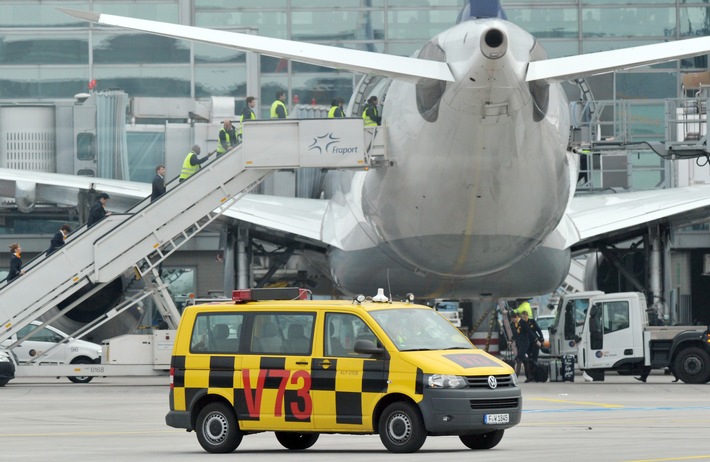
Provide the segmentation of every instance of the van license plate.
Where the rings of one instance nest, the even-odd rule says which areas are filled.
[[[484,423],[490,425],[501,424],[505,424],[509,423],[509,414],[485,414],[484,417]]]

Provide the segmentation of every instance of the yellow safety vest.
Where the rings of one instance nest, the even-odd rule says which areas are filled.
[[[373,120],[367,115],[367,111],[371,106],[368,104],[365,108],[362,114],[362,117],[364,121],[364,126],[378,126],[377,122]],[[377,108],[373,107],[376,116],[378,113]]]
[[[191,150],[186,157],[183,163],[182,169],[179,178],[180,180],[184,180],[188,178],[197,172],[201,168],[200,164],[195,165],[191,165],[190,160],[192,155],[197,155]]]
[[[240,124],[239,128],[238,135],[242,135],[243,131],[243,127],[244,115],[243,113],[240,117]],[[255,113],[252,111],[251,110],[249,120],[255,120],[256,118]]]
[[[221,137],[218,138],[218,144],[216,150],[217,154],[224,154],[231,145],[231,142],[229,132],[227,132],[223,127],[220,131],[220,135],[223,131],[225,134],[225,141],[227,145],[228,146],[223,146],[221,141]]]
[[[339,106],[332,106],[329,111],[327,117],[330,118],[336,118],[335,113],[339,108]]]
[[[276,110],[278,106],[282,106],[284,110],[284,113],[286,117],[288,116],[288,112],[286,107],[284,103],[280,100],[277,100],[272,103],[270,114],[271,118],[280,118],[277,114]]]

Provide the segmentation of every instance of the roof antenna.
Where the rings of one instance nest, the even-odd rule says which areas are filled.
[[[392,294],[390,280],[389,273],[390,269],[388,267],[387,270],[387,279],[389,298],[390,303],[392,300]]]

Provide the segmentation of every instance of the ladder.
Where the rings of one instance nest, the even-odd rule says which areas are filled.
[[[26,274],[0,287],[0,343],[20,329],[81,290],[85,292],[45,325],[69,311],[107,284],[133,269],[139,277],[149,276],[152,281],[149,288],[159,310],[171,329],[178,328],[179,314],[157,272],[158,265],[277,169],[317,166],[323,168],[367,168],[370,164],[365,146],[366,135],[361,119],[332,120],[287,120],[269,123],[269,138],[259,140],[259,130],[251,131],[249,126],[263,129],[263,124],[244,124],[245,142],[220,158],[204,164],[200,171],[182,183],[171,182],[167,193],[152,203],[146,198],[124,214],[111,214],[89,229],[83,227],[61,248],[49,256],[41,255],[25,267]],[[313,133],[319,133],[324,125],[348,144],[349,154],[328,155],[313,150]]]

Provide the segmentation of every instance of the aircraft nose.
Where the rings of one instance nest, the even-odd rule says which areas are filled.
[[[508,45],[507,36],[501,29],[493,27],[489,29],[482,34],[481,39],[481,51],[483,55],[490,59],[498,59],[505,55]]]

